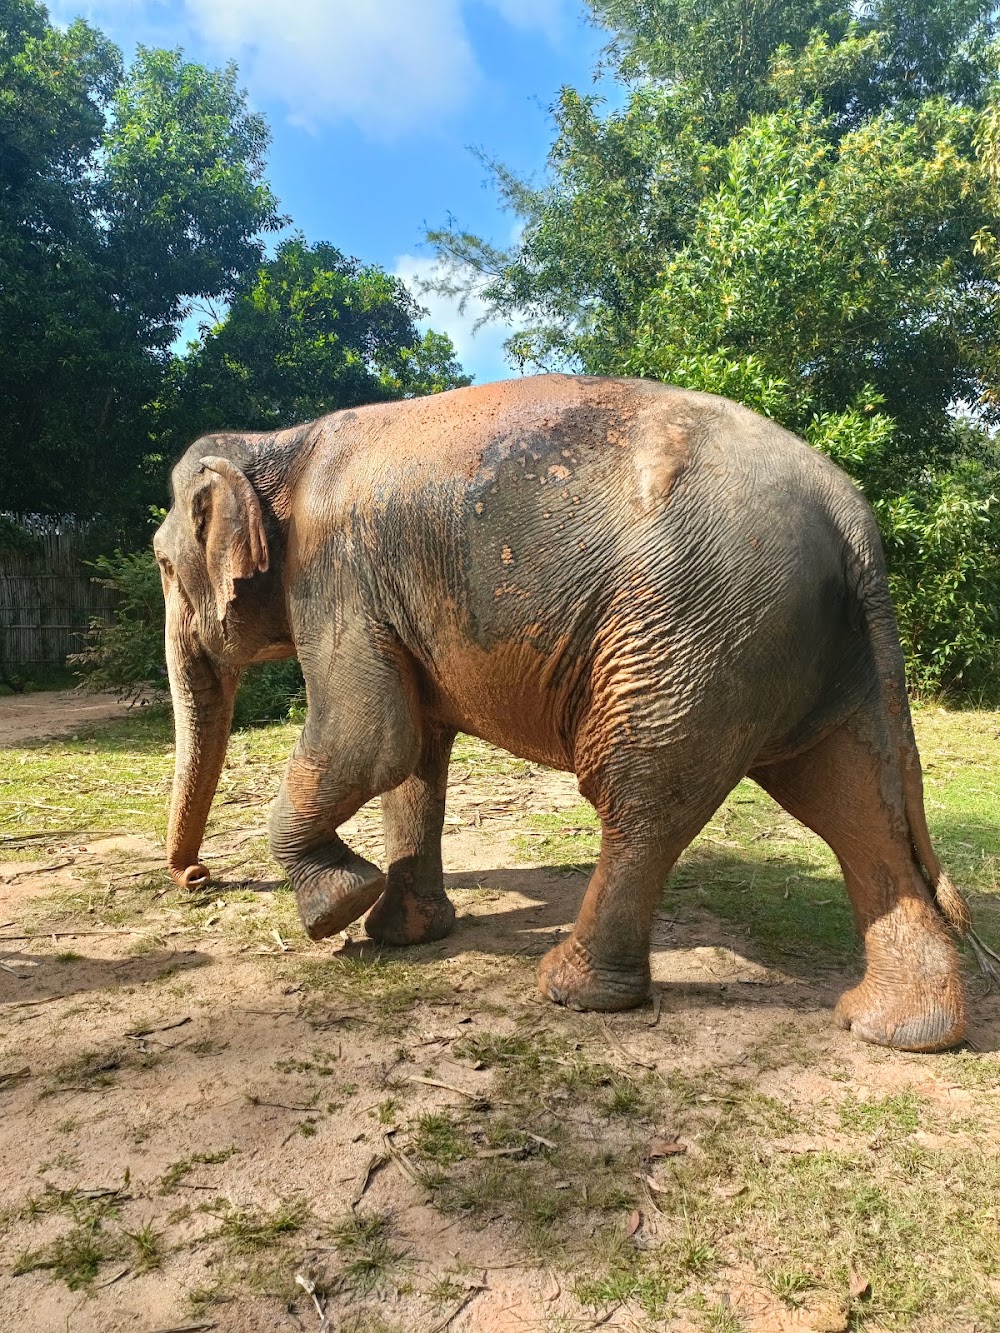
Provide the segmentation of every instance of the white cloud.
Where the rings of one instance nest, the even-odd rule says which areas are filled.
[[[407,283],[417,300],[430,312],[422,326],[450,335],[464,370],[481,383],[513,376],[518,373],[507,362],[503,348],[504,343],[517,325],[490,322],[477,329],[476,325],[488,312],[485,302],[473,294],[467,298],[461,310],[459,299],[423,290],[423,284],[439,276],[439,266],[435,259],[404,254],[397,259],[394,269],[395,275]]]
[[[541,29],[554,41],[560,33],[563,6],[562,0],[485,0],[512,26],[527,29]]]
[[[421,131],[463,109],[483,79],[467,25],[476,8],[491,7],[513,28],[541,31],[555,43],[566,0],[50,0],[50,10],[62,22],[83,11],[97,24],[133,41],[184,46],[197,58],[236,59],[242,79],[256,100],[282,104],[293,121],[310,126],[350,119],[371,136],[388,140]]]
[[[288,0],[184,0],[188,20],[199,36],[222,54],[237,58],[242,74],[257,97],[283,101],[294,119],[307,123],[349,118],[377,137],[393,137],[429,119],[438,119],[458,109],[472,93],[480,74],[463,24],[460,0]]]

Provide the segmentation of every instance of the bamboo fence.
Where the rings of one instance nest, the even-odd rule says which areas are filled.
[[[93,582],[93,572],[83,563],[95,553],[95,529],[67,520],[30,517],[17,519],[17,525],[30,539],[23,552],[0,551],[0,673],[16,674],[27,668],[63,666],[67,655],[80,650],[92,616],[110,620],[116,601],[116,593]]]

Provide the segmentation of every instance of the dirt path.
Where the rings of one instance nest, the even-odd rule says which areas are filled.
[[[111,693],[88,694],[75,690],[45,691],[0,697],[0,748],[20,744],[26,741],[70,734],[82,726],[124,715],[130,707]]]
[[[675,894],[653,931],[654,1002],[631,1014],[574,1014],[544,1002],[534,987],[536,961],[572,925],[588,875],[578,864],[540,864],[530,817],[543,812],[572,840],[580,799],[573,780],[480,749],[453,768],[442,854],[458,924],[449,939],[410,950],[377,950],[358,924],[332,942],[309,943],[266,850],[261,799],[272,776],[250,769],[241,824],[210,836],[205,853],[219,879],[203,895],[180,894],[162,872],[162,847],[147,836],[30,842],[0,869],[0,1333],[142,1333],[191,1327],[229,1333],[505,1333],[670,1330],[677,1333],[829,1333],[902,1326],[865,1312],[894,1310],[909,1298],[899,1271],[936,1284],[957,1313],[911,1324],[926,1333],[996,1327],[971,1321],[959,1283],[971,1263],[984,1266],[1000,1183],[1000,1066],[991,1054],[923,1058],[873,1050],[832,1027],[829,1007],[853,975],[803,956],[763,957],[743,930],[707,914],[695,889]],[[349,842],[374,860],[383,856],[377,803],[344,827]],[[978,1004],[974,1034],[980,1050],[997,1049],[1000,1015],[994,998]],[[897,1228],[910,1249],[926,1237],[926,1251],[886,1261],[887,1233]],[[947,1205],[926,1192],[946,1181]],[[980,1301],[1000,1299],[978,1282]]]

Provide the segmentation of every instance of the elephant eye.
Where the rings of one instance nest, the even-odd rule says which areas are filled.
[[[175,571],[173,566],[168,558],[160,556],[157,559],[161,569],[168,578],[174,577]]]

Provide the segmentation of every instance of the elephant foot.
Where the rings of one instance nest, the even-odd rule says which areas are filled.
[[[377,867],[359,858],[354,858],[350,864],[336,869],[326,869],[320,874],[297,886],[295,890],[299,915],[308,936],[314,940],[320,940],[340,932],[366,912],[383,894],[385,887],[385,876]]]
[[[379,943],[394,946],[412,945],[434,941],[443,938],[452,930],[456,918],[455,907],[443,893],[422,898],[411,892],[395,893],[387,889],[366,918],[365,929],[370,938]]]
[[[863,1040],[873,1044],[917,1052],[935,1052],[955,1046],[962,1041],[965,1031],[964,999],[960,980],[956,977],[944,979],[938,984],[888,986],[867,980],[842,995],[834,1011],[834,1021]]]
[[[553,948],[543,957],[538,968],[538,985],[543,994],[555,1002],[577,1010],[617,1011],[637,1007],[647,999],[650,991],[651,979],[647,960],[644,967],[618,969],[596,964],[586,949],[572,936]]]

